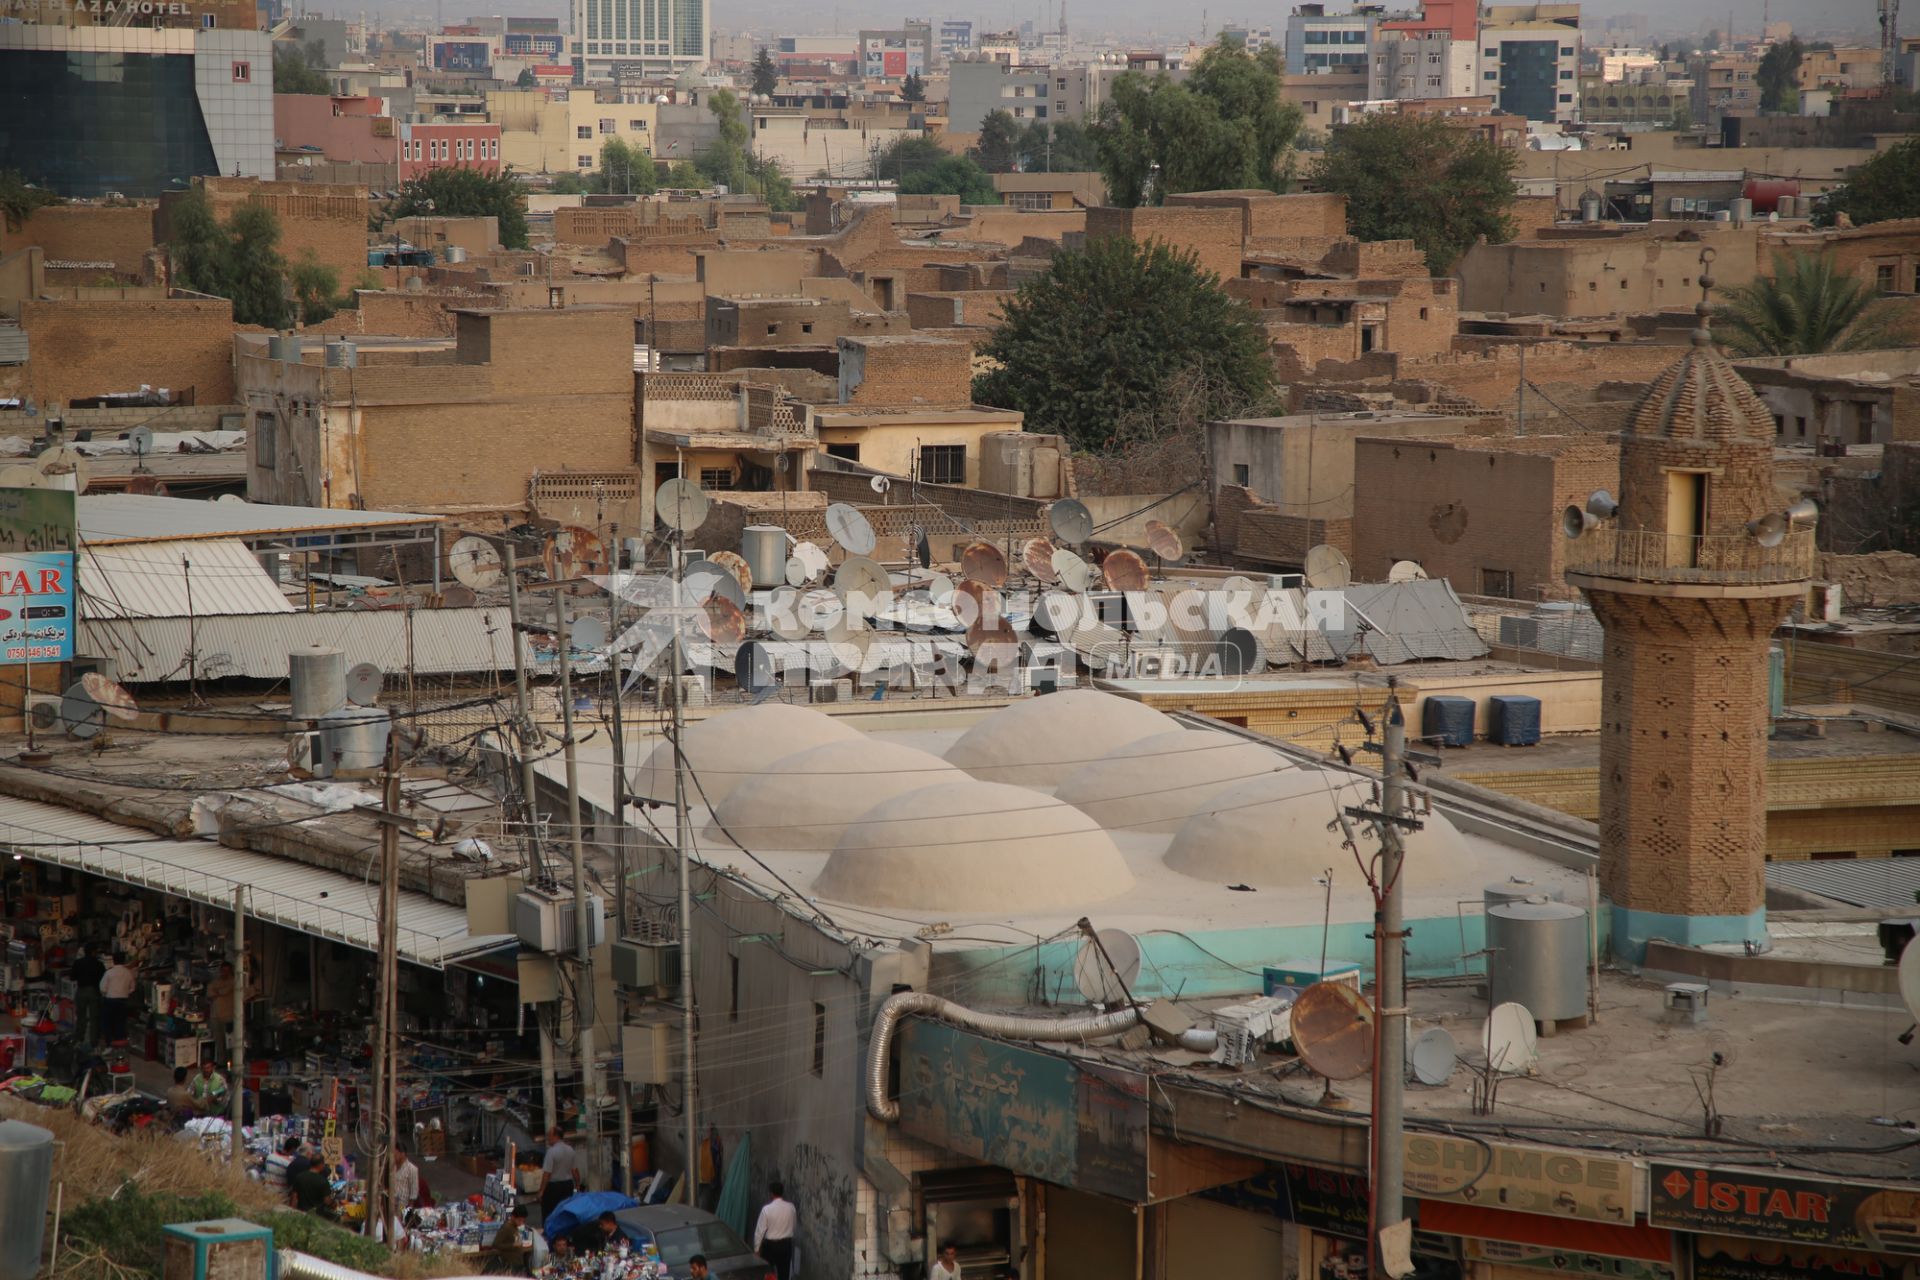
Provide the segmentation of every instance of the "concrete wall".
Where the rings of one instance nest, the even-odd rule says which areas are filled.
[[[1704,240],[1683,240],[1642,235],[1588,239],[1555,239],[1473,246],[1460,262],[1461,304],[1466,310],[1576,317],[1594,317],[1692,306],[1700,300],[1701,248],[1711,246],[1717,254],[1710,273],[1719,292],[1750,282],[1756,274],[1755,231],[1751,228],[1708,235]]]
[[[1284,514],[1321,519],[1352,516],[1355,478],[1355,441],[1362,436],[1416,436],[1457,434],[1465,428],[1457,421],[1444,418],[1319,418],[1302,415],[1289,418],[1241,420],[1209,424],[1209,452],[1214,461],[1214,486],[1245,485],[1268,502],[1279,506]]]
[[[231,303],[224,299],[155,299],[150,300],[22,301],[21,322],[28,334],[33,392],[48,404],[111,392],[137,391],[143,383],[179,392],[191,389],[197,403],[225,404],[234,401],[235,387],[231,351],[233,324]]]
[[[968,343],[915,337],[841,338],[840,343],[840,401],[849,404],[901,405],[919,404],[956,405],[971,403],[972,349]]]
[[[826,414],[819,420],[817,431],[823,453],[827,445],[858,445],[857,460],[862,466],[898,475],[912,474],[918,467],[921,447],[960,445],[966,449],[966,486],[977,487],[981,480],[982,437],[989,433],[1018,428],[1018,414],[963,412],[945,416],[933,411],[922,413],[905,413],[896,418],[878,417],[867,419]]]
[[[10,230],[0,220],[0,257],[37,244],[42,249],[46,261],[111,262],[115,274],[139,276],[144,253],[155,245],[152,206],[116,207],[68,204],[41,208],[28,218],[19,231]]]

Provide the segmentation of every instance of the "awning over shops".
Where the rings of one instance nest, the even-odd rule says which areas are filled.
[[[377,887],[372,881],[263,854],[228,848],[211,841],[170,839],[46,803],[0,797],[0,850],[231,910],[236,885],[249,885],[248,910],[252,916],[290,929],[372,951],[377,945]],[[469,935],[465,909],[405,889],[398,895],[397,948],[401,959],[436,969],[514,944],[513,935]]]

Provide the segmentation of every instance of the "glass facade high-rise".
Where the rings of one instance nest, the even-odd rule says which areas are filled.
[[[588,81],[612,80],[615,68],[639,68],[648,72],[672,72],[702,65],[709,59],[710,0],[573,0],[573,32],[576,56]]]
[[[0,23],[0,168],[18,169],[26,179],[68,197],[151,197],[184,187],[194,177],[222,173],[267,178],[273,177],[272,62],[269,36],[258,31],[80,27]]]

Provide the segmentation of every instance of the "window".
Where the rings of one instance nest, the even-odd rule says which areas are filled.
[[[1233,483],[1239,486],[1246,486],[1250,484],[1250,468],[1248,464],[1236,464],[1232,465]]]
[[[1563,104],[1570,104],[1573,100],[1573,94],[1563,93],[1558,96],[1558,101]]]
[[[1419,310],[1419,317],[1422,321],[1429,319],[1429,308],[1425,307],[1421,307]]]
[[[646,120],[642,119],[630,119],[628,125],[629,130],[635,132],[643,132],[647,131],[648,125]]]
[[[1483,50],[1483,56],[1487,58],[1498,58],[1499,54],[1498,50],[1494,48],[1488,48]]]
[[[201,15],[201,21],[202,29],[214,29],[217,25],[217,15],[210,13],[205,13]]]
[[[251,78],[250,73],[250,61],[234,61],[232,65],[232,80],[236,83],[249,83]]]
[[[1895,285],[1894,274],[1896,269],[1890,264],[1884,264],[1876,266],[1876,287],[1880,293],[1890,293],[1894,291]]]
[[[801,322],[801,333],[808,335],[813,333],[814,327],[813,322]]]
[[[1559,74],[1559,78],[1562,80],[1569,80],[1573,79],[1573,72],[1569,70],[1562,70]]]
[[[941,484],[964,484],[966,480],[966,449],[964,445],[937,445],[933,446],[922,446],[920,452],[921,480],[928,483]]]
[[[1491,70],[1484,72],[1483,79],[1487,81],[1494,81],[1498,79],[1498,72]]]
[[[1776,434],[1785,435],[1785,416],[1777,413],[1773,415],[1776,426]]]
[[[1012,192],[1007,195],[1008,204],[1012,209],[1022,211],[1045,211],[1052,208],[1052,199],[1049,193],[1041,192]]]
[[[721,491],[732,490],[735,486],[735,479],[733,471],[727,468],[701,468],[699,475],[701,489]]]
[[[824,1073],[827,1023],[825,1004],[815,1002],[813,1008],[812,1073],[817,1077],[823,1077]]]
[[[578,139],[585,140],[591,139],[593,135],[591,126],[578,126],[576,129],[576,135]]]
[[[1513,598],[1514,588],[1514,576],[1512,571],[1482,568],[1481,575],[1481,595],[1502,598]]]
[[[616,132],[617,128],[616,120],[609,118],[601,118],[599,121],[599,132],[603,135],[612,134]]]
[[[860,446],[856,444],[830,444],[825,445],[825,451],[828,456],[850,461],[858,462],[860,458]]]
[[[773,337],[777,335],[778,331],[778,324],[770,324],[766,326],[766,336]]]
[[[576,158],[576,167],[580,169],[590,169],[593,164],[593,157],[590,155],[578,155]]]
[[[1561,46],[1558,54],[1562,57],[1570,57],[1574,55],[1574,48],[1570,46]]]

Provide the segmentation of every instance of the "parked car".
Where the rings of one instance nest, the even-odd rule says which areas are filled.
[[[625,1235],[636,1244],[655,1243],[662,1261],[675,1279],[688,1276],[687,1261],[697,1253],[706,1256],[712,1276],[725,1280],[775,1280],[774,1270],[729,1225],[711,1213],[699,1209],[675,1205],[638,1206],[616,1212],[615,1217]]]

